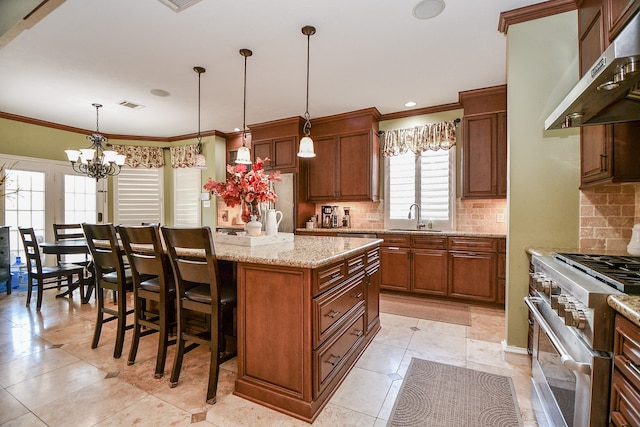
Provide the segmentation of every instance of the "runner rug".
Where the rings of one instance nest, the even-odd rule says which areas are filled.
[[[429,300],[418,298],[405,296],[386,294],[380,294],[380,311],[386,313],[437,321],[470,326],[471,322],[470,310],[468,304],[434,300]]]
[[[522,425],[515,392],[511,378],[415,358],[412,359],[394,406],[387,426],[408,427],[413,426],[436,427],[517,427]]]

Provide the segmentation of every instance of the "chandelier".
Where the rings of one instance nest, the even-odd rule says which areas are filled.
[[[85,137],[92,143],[89,147],[77,150],[64,150],[73,169],[77,173],[84,174],[97,180],[102,179],[119,174],[121,167],[125,162],[126,156],[118,153],[112,150],[105,150],[102,145],[108,141],[105,136],[99,133],[99,109],[103,105],[96,103],[92,104],[96,109],[96,132]]]

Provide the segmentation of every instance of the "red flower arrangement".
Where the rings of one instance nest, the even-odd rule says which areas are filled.
[[[282,182],[279,171],[266,175],[263,169],[263,162],[270,160],[267,158],[263,159],[257,158],[253,165],[251,170],[247,171],[247,165],[241,164],[233,166],[227,164],[227,169],[228,177],[226,181],[216,181],[209,177],[203,188],[215,195],[222,198],[227,206],[233,207],[244,202],[248,205],[267,202],[276,202],[277,196],[271,184],[273,182]],[[245,222],[250,220],[243,209],[242,215]]]

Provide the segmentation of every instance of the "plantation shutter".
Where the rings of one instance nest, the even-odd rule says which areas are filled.
[[[113,223],[120,225],[139,225],[143,223],[163,223],[163,171],[159,168],[134,168],[123,166],[119,175],[114,177],[114,216]]]
[[[181,227],[199,227],[201,224],[200,195],[202,191],[201,186],[201,173],[200,169],[186,168],[173,169],[174,173],[174,225]]]
[[[437,220],[449,220],[449,195],[451,190],[450,185],[451,181],[449,175],[450,171],[449,162],[449,155],[450,151],[445,150],[423,152],[420,157],[420,204],[422,208],[422,219],[426,221],[430,218]]]
[[[416,202],[416,156],[413,152],[409,151],[400,155],[389,157],[389,219],[407,219],[408,209],[411,204]]]

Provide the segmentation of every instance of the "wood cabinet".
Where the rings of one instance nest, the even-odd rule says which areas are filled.
[[[380,236],[384,241],[381,246],[380,255],[381,282],[380,285],[381,289],[405,291],[409,291],[411,287],[411,260],[410,237],[408,234],[385,234]]]
[[[9,294],[11,293],[11,269],[9,240],[9,236],[10,226],[1,226],[0,229],[0,283],[5,283],[6,289],[6,293]]]
[[[380,139],[378,133],[378,121],[381,114],[374,108],[312,120],[312,135],[316,157],[306,163],[306,197],[309,202],[359,201],[377,201],[379,197],[380,149]]]
[[[640,166],[636,160],[640,155],[640,146],[636,143],[640,136],[640,121],[614,124],[585,126],[580,128],[581,160],[581,188],[603,183],[640,181]],[[578,20],[580,77],[590,72],[590,69],[627,21],[640,6],[640,0],[585,0],[579,3]]]
[[[467,237],[423,234],[385,234],[377,236],[385,240],[380,249],[381,289],[460,300],[504,304],[505,298],[506,246],[504,238]]]
[[[238,375],[234,394],[270,407],[309,422],[314,420],[380,328],[379,316],[378,285],[379,258],[378,247],[368,247],[337,261],[315,268],[300,268],[238,262]]]
[[[610,409],[610,425],[617,427],[640,425],[640,328],[627,319],[620,315],[616,315],[614,339],[614,366],[612,378]]]
[[[492,302],[496,300],[497,262],[497,243],[495,239],[484,238],[452,237],[449,241],[449,263],[448,292],[450,296]]]
[[[260,157],[262,159],[269,158],[270,162],[265,162],[264,167],[265,170],[278,170],[283,173],[294,172],[298,172],[299,165],[298,162],[297,151],[299,140],[302,134],[302,128],[304,121],[302,117],[294,117],[280,120],[258,124],[248,125],[251,132],[251,155],[254,162],[256,158]]]
[[[308,164],[308,187],[307,199],[314,202],[329,201],[345,201],[378,200],[378,180],[379,136],[371,130],[367,130],[336,136],[318,137],[315,141],[314,146],[316,154],[314,161]]]
[[[471,91],[460,92],[460,99],[464,109],[462,140],[462,163],[463,167],[462,178],[462,198],[506,198],[506,186],[507,144],[506,131],[507,127],[506,114],[506,86],[499,86]]]

